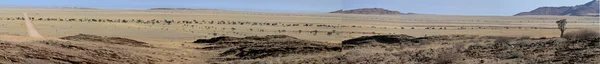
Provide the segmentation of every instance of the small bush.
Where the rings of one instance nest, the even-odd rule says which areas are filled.
[[[437,59],[433,60],[437,63],[435,64],[448,64],[460,62],[460,60],[464,58],[464,55],[463,54],[458,52],[454,50],[444,50],[446,51],[442,51],[437,54],[438,58],[437,56]]]
[[[465,48],[466,44],[464,43],[456,43],[456,45],[455,43],[453,47],[457,50],[463,50]]]
[[[475,47],[484,47],[484,45],[480,43],[474,43],[476,44],[469,45],[468,48]]]
[[[522,58],[523,57],[523,53],[521,52],[513,52],[509,54],[505,59],[509,59]]]
[[[529,36],[524,36],[520,37],[520,39],[531,39],[531,37]]]
[[[600,37],[600,35],[597,31],[586,29],[577,31],[571,32],[569,32],[565,34],[564,33],[564,38],[569,39],[567,40],[571,40],[586,39],[590,39],[598,37]]]
[[[499,37],[495,38],[494,44],[495,43],[509,43],[511,39],[512,38],[506,37]]]
[[[509,41],[510,43],[511,39],[507,37],[498,37],[500,38],[496,38],[496,40],[494,42],[494,46],[497,48],[504,50],[508,49],[512,46],[510,44],[509,46]]]
[[[523,46],[528,44],[530,40],[521,40],[520,42],[519,40],[516,44],[516,45]]]
[[[554,42],[552,43],[559,43],[566,42],[568,40],[564,38],[555,38],[551,40]]]

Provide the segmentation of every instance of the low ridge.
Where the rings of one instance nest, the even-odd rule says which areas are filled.
[[[402,14],[404,14],[398,11],[394,11],[381,8],[358,8],[360,9],[344,10],[339,10],[331,12],[329,13],[335,13],[350,14],[389,14],[393,15]]]

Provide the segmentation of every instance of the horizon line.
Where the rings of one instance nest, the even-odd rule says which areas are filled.
[[[62,6],[0,6],[1,7],[18,8],[18,7],[35,8],[68,8],[73,9],[82,8],[86,8],[100,10],[129,10],[146,11],[150,11],[150,9],[155,8],[186,8],[184,7],[160,7],[142,8],[111,8],[93,7],[80,7]],[[231,11],[248,12],[255,12],[272,13],[311,13],[332,14],[328,12],[302,12],[284,11],[277,11],[279,12],[271,11],[261,11],[243,10],[225,9],[204,8],[203,8],[188,8],[191,9],[210,9],[214,10]],[[510,17],[514,15],[478,15],[460,14],[434,14],[420,13],[416,13],[418,15],[443,15],[460,16],[506,16]],[[557,15],[539,15],[542,16],[559,16]],[[383,7],[364,7],[367,8],[381,8]],[[341,8],[343,9],[338,9],[341,10],[353,10],[351,9],[345,9]],[[355,9],[361,9],[359,8],[352,8]],[[416,12],[408,12],[410,13],[414,13]],[[397,11],[395,10],[390,10],[393,11]],[[382,8],[384,9],[386,9],[386,8]]]

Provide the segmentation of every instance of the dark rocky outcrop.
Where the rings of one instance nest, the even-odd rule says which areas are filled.
[[[94,35],[84,34],[79,34],[79,35],[63,37],[59,38],[62,39],[66,40],[81,41],[85,41],[100,42],[104,43],[115,44],[131,46],[147,47],[151,47],[150,46],[146,44],[148,43],[138,41],[136,40],[124,38],[118,37],[106,37]]]
[[[515,15],[513,16],[518,16],[535,15],[550,15],[567,16],[598,16],[599,14],[600,9],[599,8],[599,1],[595,0],[592,1],[582,5],[572,6],[554,7],[541,7],[529,12],[522,12]]]
[[[361,47],[380,46],[412,46],[420,44],[426,44],[430,42],[438,41],[457,40],[473,39],[477,38],[490,39],[492,38],[485,38],[488,37],[492,37],[490,36],[481,36],[471,35],[441,35],[433,36],[419,37],[415,37],[407,35],[402,34],[400,35],[380,35],[368,36],[364,36],[357,38],[350,39],[348,40],[342,41],[342,46],[346,49],[357,47]]]
[[[410,36],[406,35],[377,35],[373,36],[364,36],[357,38],[346,40],[341,43],[345,45],[347,44],[350,45],[350,44],[355,45],[367,44],[376,43],[384,43],[389,44],[405,42],[419,42],[414,39],[415,37]]]
[[[193,43],[199,43],[213,45],[213,47],[207,47],[210,48],[231,48],[220,54],[222,56],[234,56],[240,59],[252,59],[268,57],[275,57],[284,56],[288,54],[305,54],[325,52],[336,51],[341,51],[341,46],[338,44],[329,43],[323,42],[313,41],[297,39],[297,38],[285,35],[269,35],[265,36],[252,36],[241,38],[224,36],[208,39],[198,39]]]

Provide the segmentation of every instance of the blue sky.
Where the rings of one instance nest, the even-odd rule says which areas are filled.
[[[36,7],[85,7],[107,9],[140,9],[140,10],[160,7],[183,8],[205,8],[216,9],[237,10],[248,11],[271,12],[314,12],[321,13],[333,11],[341,9],[372,8],[374,7],[400,11],[401,12],[409,12],[429,14],[463,15],[492,15],[509,16],[521,12],[533,10],[538,7],[549,6],[570,6],[583,4],[592,0],[0,0],[0,6],[19,7],[19,6]]]

